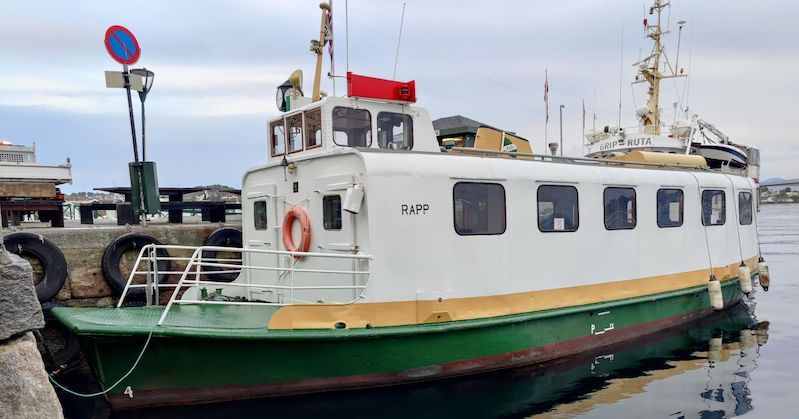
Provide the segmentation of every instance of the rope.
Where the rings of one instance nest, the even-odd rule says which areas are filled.
[[[67,388],[55,381],[52,374],[48,374],[49,380],[57,387],[69,394],[80,397],[89,398],[103,395],[109,392],[124,380],[134,371],[145,352],[151,340],[154,331],[158,324],[155,324],[150,330],[146,341],[142,349],[131,368],[118,380],[104,391],[93,393],[80,393]]]
[[[709,240],[707,234],[707,226],[703,224],[703,230],[708,258],[709,266],[710,266],[711,276],[715,276],[714,270],[709,243]],[[697,184],[697,188],[699,203],[700,208],[702,208],[702,196],[701,185],[697,177],[692,172],[688,172],[695,180]]]
[[[738,240],[739,254],[741,258],[741,262],[743,263],[744,258],[742,250],[742,245],[740,233],[740,210],[739,206],[740,204],[736,198],[737,197],[734,183],[729,175],[725,174],[725,177],[730,181],[733,193],[733,205],[735,209],[736,217],[735,223]],[[750,205],[751,208],[751,202]]]

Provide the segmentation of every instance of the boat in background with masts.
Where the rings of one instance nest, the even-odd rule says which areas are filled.
[[[664,47],[663,37],[671,32],[662,30],[661,16],[664,9],[670,6],[670,2],[655,0],[648,13],[655,16],[655,21],[643,20],[644,29],[653,43],[651,53],[645,58],[633,64],[639,70],[632,84],[647,83],[647,104],[635,110],[639,126],[627,128],[616,125],[608,125],[598,129],[594,127],[585,134],[587,145],[587,158],[607,158],[630,161],[666,162],[704,165],[724,173],[745,175],[759,181],[760,151],[754,146],[733,143],[730,138],[712,124],[694,115],[688,120],[688,107],[682,109],[686,119],[677,119],[678,110],[675,103],[675,117],[671,126],[664,123],[659,105],[661,80],[666,79],[688,77],[684,69],[679,67],[679,37],[675,64],[670,63]],[[678,24],[680,34],[686,22],[681,20]],[[704,160],[694,158],[690,156],[701,156]]]

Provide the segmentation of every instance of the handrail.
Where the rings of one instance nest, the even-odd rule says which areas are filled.
[[[218,304],[284,306],[307,301],[294,299],[294,291],[331,290],[351,290],[356,294],[353,300],[346,302],[327,302],[327,304],[349,304],[361,299],[368,286],[370,272],[368,268],[360,270],[352,265],[353,269],[321,269],[297,268],[296,264],[300,258],[330,259],[368,261],[373,258],[369,255],[302,252],[210,246],[195,247],[191,246],[148,244],[140,250],[116,307],[121,307],[132,289],[145,289],[148,296],[147,301],[149,305],[155,291],[155,305],[160,304],[159,288],[173,288],[170,297],[157,324],[162,325],[170,310],[174,304]],[[284,290],[288,291],[288,301],[283,301],[279,292],[276,301],[218,301],[177,297],[182,289],[197,288],[203,285],[215,285],[221,287],[236,287],[245,289]],[[289,273],[289,284],[274,284],[216,281],[212,279],[214,274],[232,273],[242,273],[246,271],[266,271]],[[366,280],[361,283],[348,285],[294,285],[294,273],[366,276]],[[267,254],[288,259],[289,263],[285,266],[244,265],[244,254]],[[186,267],[182,270],[158,270],[158,262],[165,261],[187,261]],[[208,251],[222,251],[241,254],[243,258],[203,258],[203,253]],[[192,255],[187,257],[173,256],[158,256],[160,250],[192,250]],[[180,275],[176,284],[159,284],[158,279],[161,275]],[[133,283],[135,277],[144,275],[147,283]],[[229,268],[224,270],[208,270],[202,268]],[[148,264],[146,269],[140,269],[142,262]],[[206,275],[205,279],[201,279],[201,275]],[[194,274],[193,280],[189,275]]]
[[[453,147],[448,150],[465,153],[480,154],[484,154],[500,156],[521,157],[532,158],[532,161],[559,161],[564,163],[583,164],[602,164],[612,166],[627,166],[629,165],[647,169],[652,168],[661,169],[666,168],[698,170],[701,171],[711,171],[706,167],[695,165],[687,165],[668,163],[649,162],[627,161],[599,158],[572,157],[568,156],[558,156],[542,154],[513,152],[463,147]]]

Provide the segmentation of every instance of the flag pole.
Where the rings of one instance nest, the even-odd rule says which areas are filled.
[[[549,99],[548,94],[549,90],[548,79],[548,71],[546,68],[545,71],[544,96],[545,106],[545,131],[544,140],[548,145],[548,121],[549,117],[548,108]]]
[[[582,139],[581,144],[582,142],[582,147],[583,155],[585,155],[585,148],[586,144],[585,137],[585,122],[586,114],[585,105],[585,101],[586,100],[582,99]]]

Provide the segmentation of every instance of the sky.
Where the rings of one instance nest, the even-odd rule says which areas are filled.
[[[309,51],[309,40],[318,37],[320,14],[317,0],[271,1],[141,0],[136,2],[106,1],[1,1],[0,6],[0,138],[24,145],[36,144],[39,162],[58,163],[71,159],[74,182],[61,188],[66,192],[86,191],[96,187],[128,185],[127,164],[133,157],[126,100],[123,89],[106,89],[103,72],[122,68],[108,56],[102,40],[110,25],[124,25],[136,35],[142,50],[137,67],[146,67],[156,73],[154,86],[147,99],[147,157],[157,162],[160,186],[190,186],[219,183],[238,188],[245,170],[268,161],[266,125],[277,113],[274,90],[297,67],[305,73],[305,91],[311,91],[314,57]],[[559,140],[559,105],[563,105],[564,154],[582,155],[583,101],[586,109],[585,126],[616,124],[620,99],[622,126],[636,126],[635,109],[646,101],[642,85],[632,86],[634,63],[652,47],[645,39],[642,24],[649,2],[612,0],[527,1],[407,0],[396,73],[397,80],[416,80],[418,103],[435,118],[460,114],[531,139],[534,152],[545,153],[546,142]],[[674,0],[664,16],[673,31],[665,42],[671,62],[676,60],[677,21],[688,21],[682,34],[679,64],[690,76],[686,79],[663,81],[661,103],[667,121],[674,118],[673,102],[717,126],[735,141],[760,147],[763,177],[799,178],[799,150],[794,145],[795,97],[799,91],[799,36],[793,28],[799,2],[780,0],[766,2]],[[335,74],[350,72],[392,79],[403,0],[348,0],[348,26],[345,22],[345,0],[334,0]],[[549,122],[546,128],[543,89],[546,71],[550,89]],[[341,79],[334,88],[339,96],[347,90]],[[322,89],[333,94],[333,83],[325,78]],[[133,96],[139,130],[138,99]],[[326,54],[325,73],[331,68]]]

